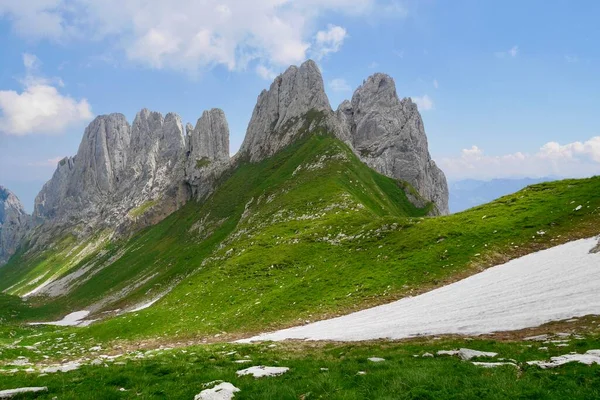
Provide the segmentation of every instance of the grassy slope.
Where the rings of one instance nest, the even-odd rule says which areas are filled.
[[[389,301],[455,280],[501,261],[575,238],[591,236],[600,232],[600,178],[544,183],[459,214],[436,218],[422,218],[426,211],[417,209],[409,203],[397,183],[372,171],[359,162],[342,143],[328,136],[314,135],[259,164],[244,164],[225,179],[215,194],[202,204],[192,202],[159,224],[141,233],[127,243],[113,243],[98,256],[85,259],[76,269],[92,261],[95,269],[104,264],[104,268],[68,295],[27,309],[20,313],[20,319],[59,317],[70,311],[84,308],[144,277],[151,277],[121,301],[105,305],[103,309],[112,309],[141,302],[163,292],[175,282],[180,282],[169,294],[149,309],[96,324],[80,332],[101,341],[155,337],[194,338],[221,335],[238,336],[300,323],[350,311]],[[13,270],[20,260],[11,260]]]
[[[125,300],[103,307],[115,308],[141,301],[160,293],[192,272],[198,271],[204,259],[232,232],[240,232],[249,225],[247,219],[239,223],[246,206],[251,199],[258,203],[260,197],[263,203],[248,206],[268,216],[284,207],[298,214],[334,204],[333,209],[322,212],[330,217],[337,213],[356,214],[365,222],[382,215],[423,215],[428,211],[418,209],[410,203],[397,183],[372,171],[362,164],[345,145],[329,136],[314,135],[295,144],[271,159],[257,164],[243,164],[225,179],[218,191],[205,202],[200,204],[192,202],[159,224],[142,232],[127,243],[113,243],[106,246],[101,251],[87,257],[69,271],[90,269],[78,280],[84,283],[72,290],[69,295],[53,299],[31,299],[38,307],[32,308],[25,318],[48,318],[61,316],[68,310],[80,309],[95,303],[110,294],[124,290],[134,282],[148,280],[127,295]],[[57,268],[71,259],[49,251],[40,255],[17,254],[5,268],[0,269],[0,289],[10,288],[16,281],[32,279],[31,271],[40,272],[50,262]],[[340,220],[326,218],[322,220],[307,220],[305,225],[321,225],[326,221],[333,223]],[[24,294],[26,286],[8,290],[14,294]],[[357,205],[355,210],[345,210],[353,205]]]
[[[526,361],[547,359],[551,356],[600,348],[600,339],[596,336],[573,341],[566,347],[547,346],[548,350],[539,349],[541,344],[533,342],[498,342],[493,340],[477,339],[470,341],[452,339],[411,341],[406,343],[367,343],[347,345],[335,344],[278,344],[274,349],[267,344],[246,346],[229,344],[191,347],[179,350],[154,352],[139,360],[138,353],[133,353],[126,359],[120,359],[121,365],[86,366],[76,371],[39,376],[22,372],[15,375],[0,375],[0,387],[48,386],[48,392],[34,398],[41,399],[191,399],[202,390],[204,383],[219,380],[230,382],[242,390],[234,396],[236,400],[249,399],[335,399],[340,400],[379,399],[591,399],[600,397],[600,365],[590,366],[574,363],[550,371],[527,365]],[[520,367],[506,366],[490,369],[478,367],[454,357],[420,357],[425,353],[435,354],[439,350],[448,350],[462,347],[497,352],[499,358],[514,359]],[[235,372],[253,365],[281,366],[290,367],[289,372],[278,377],[256,379],[248,376],[238,377]],[[375,363],[367,360],[371,357],[382,357],[386,361]],[[247,364],[238,364],[233,361],[247,358],[253,361]],[[487,363],[494,359],[479,359]]]
[[[333,214],[313,224],[295,220],[270,225],[227,244],[206,264],[164,299],[144,312],[115,319],[91,328],[95,336],[109,338],[110,332],[119,331],[121,337],[164,336],[200,336],[229,333],[234,336],[291,325],[388,301],[454,280],[508,259],[577,238],[592,236],[600,232],[600,178],[540,184],[466,212],[441,218],[384,217],[374,218],[355,213],[345,215]],[[330,238],[339,238],[341,233],[354,239],[335,241]]]

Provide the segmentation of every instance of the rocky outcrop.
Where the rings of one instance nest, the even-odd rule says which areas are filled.
[[[386,74],[375,74],[370,77],[355,91],[351,101],[344,101],[339,107],[336,113],[338,119],[358,156],[368,165],[384,175],[409,182],[424,199],[434,202],[439,214],[448,214],[448,189],[445,176],[430,157],[424,126],[416,105],[410,98],[399,99],[393,79]]]
[[[221,110],[214,109],[203,114],[195,129],[189,129],[186,136],[180,117],[172,113],[165,115],[143,109],[136,116],[131,126],[122,114],[103,115],[94,119],[86,129],[76,157],[61,160],[52,178],[36,197],[34,216],[37,223],[45,226],[46,230],[60,226],[77,226],[77,233],[85,235],[102,228],[107,227],[119,232],[129,232],[157,222],[176,210],[188,200],[192,192],[208,193],[206,189],[197,190],[194,185],[202,185],[215,181],[220,169],[210,168],[211,174],[202,175],[190,167],[197,160],[221,165],[228,162],[229,133],[224,114]]]
[[[30,216],[26,213],[22,204],[16,196],[11,191],[4,187],[0,186],[0,265],[5,264],[18,248],[30,224]]]
[[[250,121],[244,141],[239,152],[241,157],[248,157],[251,162],[259,161],[272,155],[295,140],[303,131],[310,130],[310,126],[305,127],[306,115],[323,113],[330,114],[331,108],[324,90],[322,77],[317,65],[312,60],[308,60],[299,67],[291,66],[282,74],[277,77],[271,85],[269,90],[263,90],[259,96]]]
[[[399,100],[392,77],[381,74],[372,75],[354,94],[351,101],[345,101],[336,112],[332,110],[324,90],[323,79],[316,64],[309,60],[298,67],[292,66],[274,80],[270,88],[259,95],[244,141],[234,161],[229,159],[229,129],[223,111],[216,109],[205,111],[193,128],[189,123],[185,129],[177,114],[162,114],[144,109],[138,113],[131,126],[122,114],[98,116],[86,129],[77,155],[60,162],[53,177],[43,188],[36,199],[34,217],[37,224],[52,228],[61,226],[83,235],[108,227],[117,232],[129,232],[157,222],[177,209],[191,197],[204,198],[213,191],[223,173],[241,160],[255,162],[265,159],[304,135],[313,132],[331,132],[350,146],[365,163],[383,174],[411,183],[422,198],[435,203],[439,213],[448,213],[446,179],[430,157],[422,120],[415,104],[409,99]],[[54,235],[51,229],[40,229],[36,235],[46,232],[49,239]],[[422,199],[409,193],[414,202],[422,205]]]
[[[435,204],[434,214],[448,214],[448,189],[445,176],[430,157],[424,126],[416,105],[408,98],[399,100],[393,79],[385,74],[376,74],[370,77],[355,92],[351,101],[344,101],[334,114],[324,91],[322,76],[316,64],[310,60],[298,67],[292,66],[274,80],[268,91],[263,91],[258,98],[239,156],[256,162],[268,157],[292,142],[299,136],[324,127],[350,146],[363,162],[384,175],[409,182],[418,192],[418,196],[411,196],[415,203],[423,204],[422,198]]]
[[[185,167],[185,177],[191,188],[195,198],[202,198],[208,195],[212,191],[217,180],[223,171],[229,167],[229,127],[223,111],[219,109],[212,109],[204,112],[193,128],[189,123],[187,128],[186,145],[187,149]]]

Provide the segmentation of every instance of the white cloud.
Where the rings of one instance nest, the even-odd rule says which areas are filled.
[[[261,64],[256,67],[256,71],[259,76],[264,79],[270,81],[274,80],[277,75],[277,73],[272,69]]]
[[[315,37],[315,44],[313,52],[315,58],[320,59],[331,53],[334,53],[339,51],[347,35],[347,31],[342,27],[333,25],[329,25],[327,30],[318,31]]]
[[[23,62],[25,67],[27,71],[31,71],[35,70],[39,67],[41,63],[37,56],[34,55],[29,53],[24,53],[23,56]]]
[[[71,35],[72,30],[66,20],[68,13],[65,0],[0,0],[0,16],[8,16],[12,23],[13,30],[21,36],[31,39],[37,39],[44,38],[56,40],[60,40]]]
[[[427,95],[423,95],[425,96],[420,96],[412,97],[412,101],[417,104],[418,107],[420,111],[426,111],[431,110],[434,108],[434,104],[432,99]]]
[[[180,70],[193,74],[219,64],[231,70],[243,70],[251,61],[269,68],[302,62],[310,55],[318,58],[339,51],[347,35],[346,29],[340,26],[326,24],[323,18],[336,14],[342,14],[354,17],[381,17],[384,9],[391,16],[404,17],[407,9],[397,1],[385,0],[204,0],[66,0],[0,0],[0,16],[11,22],[14,32],[24,37],[36,39],[46,39],[67,43],[71,41],[92,42],[105,41],[115,54],[122,55],[130,62],[151,68]]]
[[[351,88],[349,84],[344,79],[340,78],[337,78],[330,81],[329,84],[330,89],[334,91],[335,92],[346,92],[351,91]]]
[[[378,63],[374,61],[370,63],[368,67],[370,69],[375,69],[379,67],[379,63]]]
[[[19,93],[12,90],[0,90],[0,132],[10,135],[46,134],[61,133],[72,124],[91,119],[93,115],[89,104],[86,99],[76,100],[69,96],[61,94],[53,84],[64,86],[61,79],[47,79],[34,74],[40,63],[34,55],[24,54],[23,59],[26,70],[26,77],[20,82],[23,86],[23,91]]]
[[[438,89],[439,85],[437,79],[434,79],[433,82],[433,87],[436,89]]]
[[[499,51],[495,53],[494,53],[497,58],[504,58],[509,57],[513,58],[517,57],[518,53],[519,53],[519,49],[517,45],[515,45],[510,49],[506,51]]]
[[[498,156],[486,155],[483,150],[476,146],[462,150],[459,157],[441,159],[439,164],[450,179],[463,179],[468,178],[481,179],[523,177],[543,177],[548,176],[571,177],[580,177],[600,174],[600,135],[583,142],[574,142],[562,145],[556,142],[549,142],[542,146],[537,153],[531,154],[519,152]]]

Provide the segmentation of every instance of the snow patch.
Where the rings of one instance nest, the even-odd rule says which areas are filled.
[[[29,323],[29,325],[43,325],[66,326],[86,326],[90,324],[82,325],[89,321],[84,321],[84,319],[91,313],[86,310],[82,310],[69,314],[59,321],[47,322],[37,322]]]
[[[589,250],[598,243],[596,238],[575,241],[531,254],[488,269],[458,282],[436,289],[418,296],[405,298],[392,303],[364,310],[344,316],[270,333],[263,334],[238,342],[277,341],[289,339],[355,341],[378,339],[400,339],[422,335],[454,334],[475,335],[501,331],[517,330],[541,325],[547,322],[600,313],[600,270],[597,254],[589,254]]]
[[[289,371],[289,367],[279,367],[259,366],[255,366],[242,370],[236,372],[237,376],[252,375],[256,378],[259,378],[267,376],[276,376],[281,375]]]

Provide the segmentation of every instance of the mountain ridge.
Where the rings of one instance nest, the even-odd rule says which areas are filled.
[[[157,223],[192,199],[203,199],[212,193],[224,171],[235,169],[244,161],[257,162],[273,155],[306,134],[327,131],[347,144],[358,157],[370,167],[387,176],[407,182],[416,189],[407,192],[410,199],[420,208],[430,201],[434,203],[431,214],[448,214],[446,179],[430,157],[422,121],[416,106],[409,99],[399,100],[392,77],[378,73],[366,80],[353,97],[352,110],[334,112],[325,93],[322,76],[316,63],[310,59],[298,67],[292,66],[274,80],[270,87],[259,95],[240,151],[233,157],[229,157],[229,129],[224,112],[218,108],[204,111],[194,127],[189,123],[184,127],[180,117],[173,113],[163,114],[142,109],[131,124],[119,113],[98,116],[87,127],[76,155],[60,161],[53,176],[44,186],[36,198],[33,216],[35,229],[29,231],[30,243],[41,249],[63,231],[74,231],[82,240],[105,228],[111,230],[113,236],[130,235],[147,226]],[[367,109],[366,119],[361,115]]]

